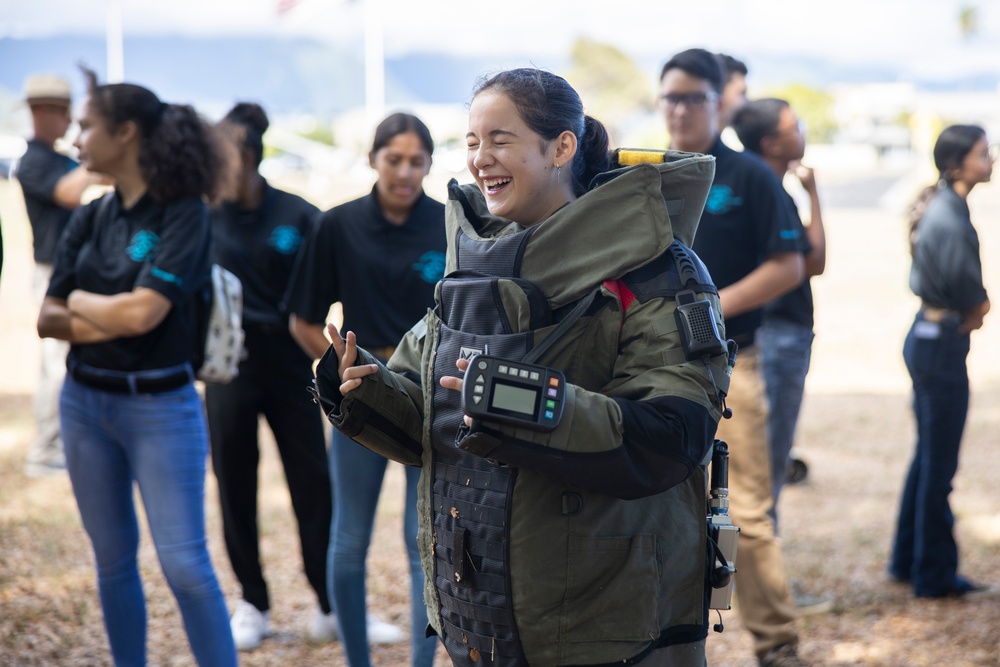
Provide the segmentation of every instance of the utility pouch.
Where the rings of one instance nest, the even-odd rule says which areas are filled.
[[[677,293],[675,317],[686,361],[691,361],[704,357],[725,354],[727,350],[726,343],[722,340],[717,327],[713,309],[709,300],[697,300],[694,291],[687,290]]]

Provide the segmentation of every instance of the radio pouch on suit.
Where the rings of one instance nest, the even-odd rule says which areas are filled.
[[[205,290],[202,318],[202,335],[201,358],[196,360],[197,378],[208,383],[228,383],[238,375],[238,367],[243,355],[245,333],[242,326],[243,293],[241,281],[232,273],[218,264],[212,264],[211,281]]]

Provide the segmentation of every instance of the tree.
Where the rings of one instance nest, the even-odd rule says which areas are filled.
[[[979,31],[979,7],[969,4],[964,4],[959,8],[958,17],[958,25],[962,38],[967,40],[973,37]]]
[[[584,102],[586,113],[606,124],[614,139],[621,140],[627,128],[638,115],[646,115],[655,108],[655,95],[647,74],[627,55],[615,46],[582,37],[576,39],[571,51],[571,69],[565,77],[580,94]]]

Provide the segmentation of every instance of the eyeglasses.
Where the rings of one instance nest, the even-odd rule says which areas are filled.
[[[688,93],[669,93],[660,96],[659,101],[670,109],[674,109],[682,105],[689,110],[699,110],[705,107],[706,103],[716,101],[720,96],[713,91],[704,92],[699,91]]]
[[[772,136],[779,136],[791,133],[796,133],[800,136],[805,136],[807,128],[806,123],[799,119],[793,126],[783,129],[776,129],[769,134]]]

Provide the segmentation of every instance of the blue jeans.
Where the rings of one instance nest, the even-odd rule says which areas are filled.
[[[794,442],[795,432],[803,397],[806,377],[810,365],[812,344],[814,333],[810,327],[777,318],[765,318],[764,324],[757,331],[756,338],[769,405],[767,428],[770,449],[772,494],[774,501],[770,514],[774,520],[777,532],[777,503],[786,478],[790,454]]]
[[[374,453],[334,430],[329,456],[332,482],[334,515],[330,535],[328,558],[328,578],[331,599],[336,610],[341,641],[349,664],[353,667],[370,667],[366,622],[366,559],[374,525],[377,504],[388,460]],[[431,667],[438,639],[424,637],[428,618],[423,596],[424,579],[416,538],[418,524],[417,511],[417,490],[421,469],[407,466],[406,471],[406,488],[403,530],[410,571],[412,628],[411,633],[413,667]]]
[[[137,483],[162,570],[179,606],[191,648],[199,666],[235,666],[237,662],[226,605],[207,550],[204,509],[204,485],[208,440],[202,403],[192,384],[159,394],[118,394],[92,389],[67,376],[61,395],[60,410],[68,473],[84,525],[93,546],[97,568],[99,595],[114,663],[118,667],[146,665],[146,610],[137,557],[140,536],[132,485]]]
[[[948,593],[955,586],[958,567],[958,551],[953,532],[954,520],[948,498],[952,489],[951,482],[957,470],[960,446],[969,404],[969,387],[966,360],[970,347],[970,335],[957,332],[958,318],[947,318],[941,323],[927,323],[919,313],[905,340],[903,354],[914,388],[913,408],[916,420],[917,441],[915,453],[905,481],[889,570],[897,578],[911,581],[916,595],[936,596]]]

